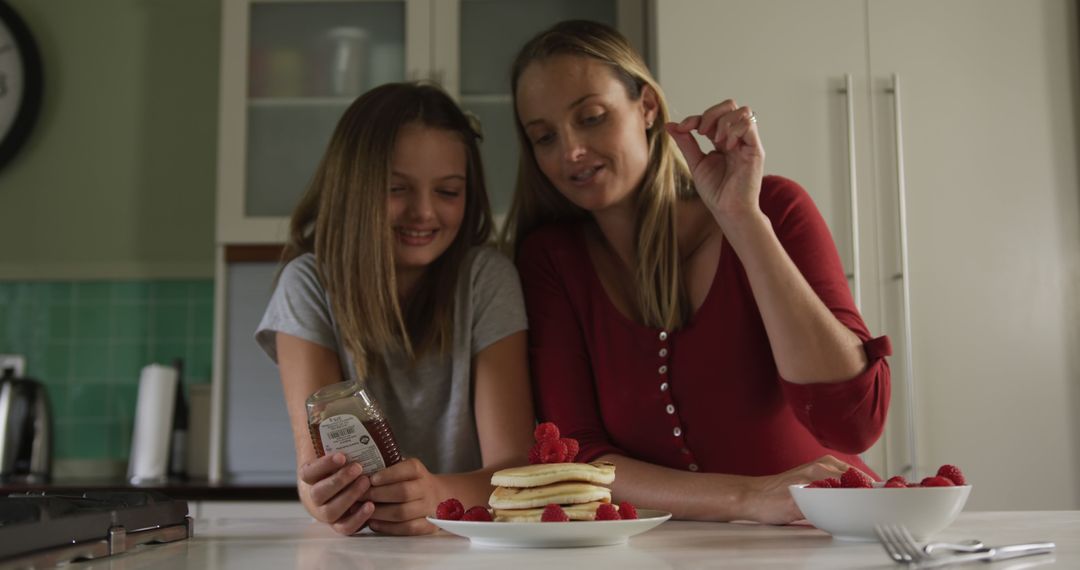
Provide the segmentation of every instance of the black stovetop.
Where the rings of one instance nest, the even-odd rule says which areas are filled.
[[[187,524],[187,503],[153,491],[90,491],[78,494],[39,492],[15,493],[0,498],[0,561],[10,558],[86,542],[107,540],[112,532],[120,529],[129,534],[165,527]]]

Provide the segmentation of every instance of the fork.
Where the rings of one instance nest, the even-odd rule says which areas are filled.
[[[875,533],[883,547],[894,561],[918,568],[933,568],[946,565],[974,561],[991,561],[1052,552],[1056,545],[1051,542],[1010,545],[986,548],[975,552],[954,554],[948,556],[934,557],[922,549],[903,525],[875,525]]]
[[[985,545],[982,541],[975,539],[970,539],[955,543],[949,542],[935,542],[927,543],[922,549],[925,553],[930,555],[939,550],[946,550],[956,552],[976,552],[985,549]]]

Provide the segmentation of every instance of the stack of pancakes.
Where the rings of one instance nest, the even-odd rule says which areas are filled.
[[[570,520],[594,520],[597,507],[603,503],[611,503],[611,490],[602,485],[610,485],[615,479],[615,465],[607,462],[588,463],[560,463],[538,464],[504,469],[494,473],[490,482],[496,487],[488,501],[494,512],[494,520],[501,522],[540,522],[545,506],[551,504],[559,504]]]

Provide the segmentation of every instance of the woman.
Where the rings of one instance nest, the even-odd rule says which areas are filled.
[[[533,38],[519,53],[512,70],[512,84],[522,152],[517,190],[503,241],[513,240],[530,320],[530,357],[539,415],[581,442],[580,460],[608,459],[619,466],[614,490],[619,499],[671,511],[677,518],[787,523],[802,518],[786,486],[837,475],[850,466],[870,472],[857,456],[880,436],[889,403],[888,339],[872,339],[853,304],[830,233],[806,192],[791,180],[763,175],[764,152],[752,110],[727,100],[677,123],[670,123],[662,93],[641,59],[616,31],[591,21],[563,22]],[[694,131],[708,138],[713,148],[704,153],[693,138]]]
[[[467,504],[486,503],[491,472],[516,463],[528,453],[534,423],[526,363],[525,316],[518,277],[511,262],[486,244],[492,227],[475,129],[454,102],[437,87],[413,84],[389,84],[374,89],[356,100],[340,120],[308,190],[293,214],[289,241],[275,291],[255,337],[278,364],[297,451],[299,496],[312,516],[348,536],[365,526],[388,534],[420,534],[437,530],[424,519],[446,497],[457,497]],[[347,378],[363,378],[390,422],[403,452],[413,457],[370,475],[338,453],[317,458],[308,432],[305,399],[316,390]]]

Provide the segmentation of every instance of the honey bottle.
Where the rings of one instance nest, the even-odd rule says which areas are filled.
[[[361,382],[356,380],[348,380],[319,389],[306,400],[307,415],[310,435],[318,457],[339,452],[344,454],[348,461],[360,464],[365,475],[370,475],[402,460],[399,448],[390,426],[374,399]]]

